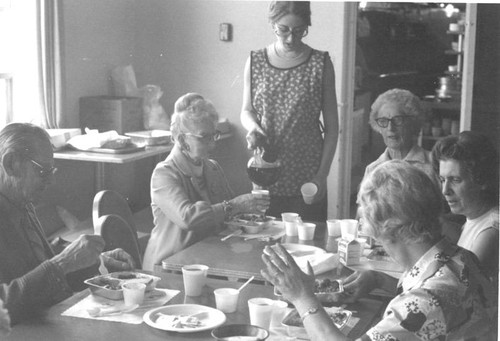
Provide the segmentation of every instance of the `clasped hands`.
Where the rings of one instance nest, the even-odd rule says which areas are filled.
[[[58,265],[63,271],[66,274],[98,264],[100,255],[106,268],[112,271],[117,270],[131,270],[136,268],[132,257],[122,249],[116,249],[104,252],[105,243],[102,237],[98,235],[81,235],[58,254],[50,260]]]

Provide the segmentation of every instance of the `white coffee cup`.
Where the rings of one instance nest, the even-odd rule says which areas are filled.
[[[298,235],[297,224],[297,218],[300,216],[296,213],[288,212],[284,213],[282,213],[282,221],[284,222],[285,226],[286,235],[289,236],[296,236]]]
[[[341,233],[342,239],[351,240],[355,240],[358,236],[358,220],[352,219],[342,219],[341,222]]]
[[[301,187],[301,191],[303,198],[304,202],[307,204],[312,204],[315,196],[318,192],[318,188],[316,184],[312,182],[306,182],[308,183],[304,183]]]
[[[206,279],[208,268],[208,266],[199,264],[195,264],[191,265],[187,265],[182,267],[183,278],[185,293],[188,296],[197,296],[201,295],[202,289],[206,283]]]
[[[137,283],[131,282],[133,283],[126,283],[122,285],[124,300],[125,306],[132,306],[136,304],[140,305],[143,303],[145,294],[146,284],[142,283]]]
[[[298,232],[298,236],[300,240],[313,240],[316,227],[316,224],[303,222],[298,224],[297,225]]]
[[[238,302],[239,292],[237,289],[231,288],[220,288],[215,290],[214,291],[216,305],[217,309],[225,313],[232,313],[236,311]]]
[[[279,300],[275,300],[274,302],[274,306],[271,321],[271,325],[278,326],[282,327],[281,326],[282,321],[285,315],[288,304],[287,302]]]
[[[331,219],[327,220],[328,235],[332,237],[337,237],[341,236],[341,220],[337,219]]]
[[[272,315],[274,308],[274,300],[266,298],[253,298],[248,301],[249,312],[250,320],[250,324],[269,330]]]

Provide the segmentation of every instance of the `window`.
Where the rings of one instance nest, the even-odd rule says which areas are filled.
[[[29,122],[40,125],[43,121],[43,112],[41,102],[37,45],[37,1],[15,1],[2,0],[0,4],[0,44],[2,52],[0,54],[0,128],[10,121],[23,122]],[[12,103],[12,117],[8,118],[9,88],[9,83],[11,87]]]

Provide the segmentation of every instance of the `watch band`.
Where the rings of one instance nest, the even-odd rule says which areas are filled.
[[[232,205],[226,200],[225,199],[222,203],[224,212],[226,218],[230,217],[232,212]]]
[[[304,314],[301,318],[302,321],[304,321],[304,319],[310,315],[314,314],[318,312],[319,308],[315,306],[316,307],[310,307]]]

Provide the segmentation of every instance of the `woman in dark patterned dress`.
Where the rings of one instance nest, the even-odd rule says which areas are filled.
[[[269,12],[269,20],[277,38],[274,43],[258,51],[252,51],[245,67],[244,93],[241,117],[242,124],[248,131],[247,138],[250,149],[256,149],[255,136],[260,134],[267,137],[267,142],[276,149],[282,164],[282,170],[278,182],[270,187],[271,204],[267,214],[279,217],[282,212],[297,212],[306,220],[326,220],[326,196],[327,178],[336,148],[338,135],[338,118],[334,68],[328,53],[313,49],[301,40],[307,35],[311,21],[310,3],[299,1],[278,1],[270,3]],[[300,187],[307,182],[315,182],[319,189],[312,205],[305,204],[301,196]]]

